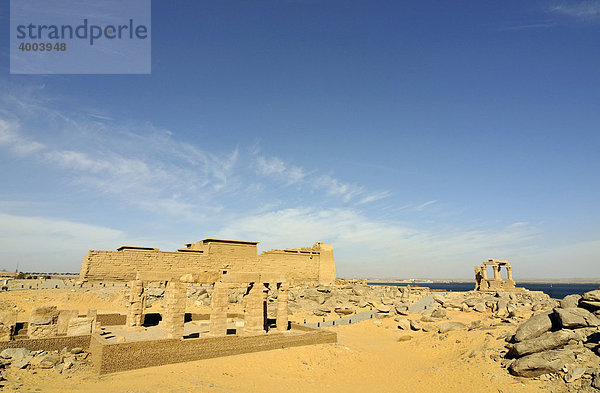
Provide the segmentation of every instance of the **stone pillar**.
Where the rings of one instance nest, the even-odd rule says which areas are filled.
[[[244,318],[244,331],[251,334],[264,333],[265,331],[265,318],[266,308],[265,310],[266,294],[264,283],[253,283],[247,296]]]
[[[287,283],[281,283],[278,289],[277,302],[277,318],[276,320],[277,330],[282,331],[287,331],[288,327],[288,291],[289,287]]]
[[[484,263],[481,267],[481,271],[483,280],[488,280],[487,273],[487,267]]]
[[[493,265],[493,269],[494,279],[496,281],[501,280],[500,273],[499,271],[500,267],[499,265]]]
[[[129,304],[129,308],[127,316],[126,327],[137,327],[142,326],[143,320],[143,316],[145,301],[145,297],[144,290],[143,281],[139,280],[134,280],[129,283],[130,289]]]
[[[166,287],[164,297],[164,313],[162,322],[165,334],[165,338],[178,339],[183,339],[186,299],[186,285],[178,281],[169,281]]]
[[[507,281],[515,281],[513,280],[512,271],[512,267],[510,265],[506,265],[507,273]]]
[[[223,336],[227,334],[227,315],[228,293],[227,287],[224,283],[217,282],[215,284],[211,299],[211,311],[209,325],[209,333],[214,336]]]

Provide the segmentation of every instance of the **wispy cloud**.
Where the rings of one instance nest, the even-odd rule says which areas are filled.
[[[501,28],[500,27],[500,31],[513,31],[524,30],[543,29],[550,28],[556,26],[556,23],[536,23],[532,24],[526,24],[509,26]]]
[[[342,276],[351,274],[408,277],[423,271],[423,264],[427,264],[431,273],[427,276],[470,277],[473,265],[488,257],[506,257],[514,255],[514,249],[526,249],[526,244],[536,236],[536,229],[528,225],[510,225],[502,227],[450,227],[423,229],[402,222],[373,220],[356,210],[339,208],[335,209],[293,208],[250,215],[222,228],[221,234],[243,238],[261,239],[261,249],[310,245],[317,240],[335,244],[337,270]]]
[[[22,270],[36,268],[42,271],[64,271],[75,272],[79,271],[80,262],[88,249],[113,249],[129,241],[137,241],[129,238],[121,231],[109,228],[64,220],[41,217],[12,215],[0,212],[0,267],[11,271],[19,264]]]
[[[358,204],[363,204],[373,202],[390,196],[392,194],[388,191],[367,191],[364,187],[357,184],[345,182],[337,178],[330,174],[321,172],[316,170],[310,170],[291,164],[285,162],[278,157],[266,157],[255,150],[254,152],[256,173],[262,176],[273,178],[286,186],[294,186],[314,190],[323,191],[326,195],[339,198],[346,203],[354,201]]]
[[[58,111],[49,104],[26,94],[20,96],[5,94],[0,99],[4,105],[0,115],[0,147],[22,158],[32,159],[47,167],[72,174],[74,185],[99,191],[103,194],[112,195],[144,209],[188,216],[200,207],[218,208],[211,197],[228,186],[239,156],[238,149],[221,153],[207,152],[176,138],[170,131],[156,128],[149,124],[134,125],[119,123],[106,116],[96,116]],[[42,124],[44,133],[36,132],[41,129]]]
[[[428,206],[433,204],[437,202],[437,200],[431,200],[424,203],[423,203],[416,207],[416,210],[420,211],[424,209]]]
[[[583,2],[567,2],[556,5],[550,7],[550,11],[555,13],[564,15],[580,19],[587,20],[596,20],[600,19],[600,1],[585,1]]]

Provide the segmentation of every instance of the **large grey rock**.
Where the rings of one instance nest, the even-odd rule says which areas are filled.
[[[436,318],[445,318],[447,313],[445,309],[441,308],[439,309],[437,309],[432,312],[431,317]]]
[[[600,326],[600,319],[593,314],[586,310],[581,308],[555,308],[554,312],[560,324],[563,328],[567,328],[571,329],[583,327],[591,327]]]
[[[596,301],[600,302],[600,289],[595,289],[597,290],[590,291],[583,294],[582,299],[585,300],[592,301]]]
[[[516,343],[511,348],[508,353],[513,356],[520,357],[528,354],[542,352],[549,350],[558,348],[563,346],[576,337],[576,334],[570,330],[562,330],[554,332],[547,332],[538,337]]]
[[[449,322],[442,323],[440,327],[439,332],[443,334],[444,333],[455,330],[459,330],[466,329],[466,325],[464,323],[460,322],[453,321],[449,321]]]
[[[525,356],[512,362],[509,368],[511,374],[518,376],[530,378],[549,373],[557,372],[568,363],[573,362],[575,358],[573,351],[562,349],[557,350],[552,350]]]
[[[487,308],[486,309],[486,304],[483,302],[477,302],[473,308],[476,311],[481,313],[485,312]]]
[[[30,317],[30,324],[42,325],[53,324],[57,321],[59,313],[56,306],[40,306],[42,307],[37,307],[32,310]]]
[[[579,306],[589,309],[593,311],[598,311],[596,310],[600,309],[600,301],[580,300],[579,302]]]
[[[539,336],[548,331],[552,328],[552,321],[550,311],[545,313],[539,314],[533,316],[519,326],[515,334],[514,339],[518,342],[534,338]]]
[[[11,367],[19,369],[23,369],[27,367],[32,359],[33,359],[33,355],[29,355],[27,356],[21,360],[14,362],[11,365]]]
[[[419,313],[425,310],[426,309],[431,308],[435,302],[433,295],[429,295],[420,299],[416,302],[410,305],[408,309],[410,313]]]
[[[1,358],[14,360],[12,361],[20,360],[31,354],[31,353],[32,352],[27,349],[23,348],[8,348],[0,352],[0,356]]]
[[[51,368],[60,363],[61,359],[60,355],[55,353],[51,353],[45,355],[41,358],[37,364],[39,368]]]
[[[561,301],[560,299],[560,308],[573,308],[577,307],[580,299],[581,299],[581,295],[575,294],[565,296]]]

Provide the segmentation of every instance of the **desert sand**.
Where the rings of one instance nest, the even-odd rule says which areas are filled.
[[[371,320],[352,325],[331,327],[338,335],[338,343],[291,348],[182,363],[99,376],[93,374],[91,367],[85,367],[63,374],[50,369],[26,370],[7,369],[9,380],[19,378],[20,387],[6,386],[4,391],[35,392],[162,392],[324,392],[488,392],[555,392],[566,391],[564,385],[549,386],[546,381],[513,377],[502,368],[495,354],[505,345],[504,334],[515,332],[515,325],[499,326],[486,329],[452,331],[444,335],[433,332],[414,332],[398,330],[393,318]],[[67,289],[7,292],[0,295],[0,305],[3,309],[16,306],[24,313],[29,313],[33,306],[47,303],[83,311],[92,306],[102,312],[125,312],[121,290],[107,288],[104,294],[92,291],[80,292]],[[484,314],[449,311],[448,316],[455,320],[466,322],[486,318]],[[204,311],[194,309],[193,301],[188,311]],[[302,319],[301,313],[290,318]],[[405,341],[398,340],[408,336],[411,340]]]

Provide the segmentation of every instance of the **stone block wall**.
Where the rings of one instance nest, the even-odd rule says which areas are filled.
[[[293,334],[285,333],[273,333],[251,336],[228,336],[192,339],[181,340],[171,339],[125,343],[105,344],[99,336],[92,336],[90,347],[95,371],[99,374],[104,374],[147,367],[204,359],[297,346],[330,343],[337,343],[337,336],[335,332],[313,329],[301,329],[304,331]]]
[[[317,243],[312,247],[294,249],[270,250],[257,255],[256,242],[232,241],[217,239],[206,239],[200,242],[186,244],[187,248],[172,252],[165,252],[150,248],[141,249],[123,247],[116,251],[104,251],[92,250],[83,258],[80,274],[80,281],[120,281],[125,282],[134,280],[137,272],[171,272],[182,275],[189,273],[207,271],[219,271],[274,272],[286,274],[291,284],[317,284],[332,285],[335,280],[335,266],[332,246],[321,243]]]

